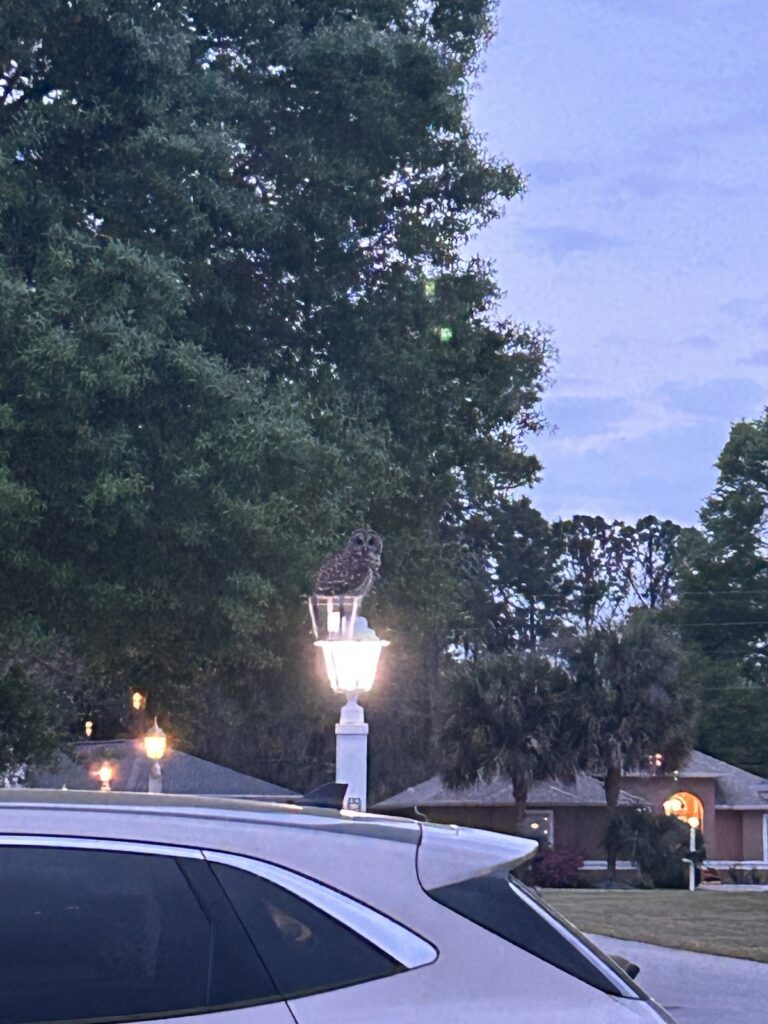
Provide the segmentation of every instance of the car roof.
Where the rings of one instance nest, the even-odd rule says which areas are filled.
[[[273,837],[283,839],[295,850],[291,829],[310,830],[320,834],[341,833],[344,839],[368,839],[383,840],[420,848],[418,873],[425,888],[432,889],[491,871],[506,870],[530,858],[539,846],[534,840],[459,826],[417,822],[411,819],[238,798],[121,792],[25,789],[0,789],[0,836],[15,831],[14,812],[19,810],[19,826],[28,825],[32,813],[36,832],[43,825],[46,831],[63,827],[85,827],[84,820],[93,815],[93,826],[101,831],[117,827],[122,832],[144,820],[146,832],[182,835],[193,824],[274,828]],[[57,820],[58,814],[71,814],[70,821]]]
[[[341,831],[350,836],[382,839],[417,844],[420,837],[419,824],[411,819],[349,811],[343,811],[237,797],[220,797],[146,793],[31,789],[0,789],[0,812],[16,809],[62,812],[125,813],[139,816],[214,819],[280,827],[315,829],[325,831]]]

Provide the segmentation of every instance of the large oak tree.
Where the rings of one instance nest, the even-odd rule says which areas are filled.
[[[380,619],[400,631],[403,657],[390,689],[424,665],[429,689],[436,679],[435,656],[467,597],[459,569],[467,511],[489,506],[535,475],[537,466],[519,442],[533,428],[548,355],[546,337],[495,318],[496,287],[483,263],[461,258],[468,235],[522,188],[516,169],[488,157],[467,116],[468,87],[492,25],[487,0],[317,0],[44,0],[0,8],[0,615],[70,639],[110,685],[143,681],[193,745],[253,769],[254,728],[286,782],[285,748],[311,749],[312,708],[300,738],[279,711],[300,701],[306,637],[299,600],[316,564],[364,519],[384,533],[386,578],[379,597]],[[432,735],[430,701],[417,728]]]

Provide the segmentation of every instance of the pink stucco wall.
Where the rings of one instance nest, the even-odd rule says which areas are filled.
[[[763,821],[764,811],[743,811],[742,816],[742,840],[743,856],[745,860],[762,860],[768,852],[763,850]]]
[[[708,835],[706,841],[706,848],[707,856],[711,859],[729,861],[737,861],[743,859],[742,844],[742,812],[726,810],[719,810],[717,814],[717,843],[710,843]]]

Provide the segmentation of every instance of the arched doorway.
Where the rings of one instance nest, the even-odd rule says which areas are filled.
[[[686,823],[691,824],[703,830],[703,806],[701,800],[692,793],[685,791],[679,791],[670,796],[663,804],[665,814],[676,817]]]

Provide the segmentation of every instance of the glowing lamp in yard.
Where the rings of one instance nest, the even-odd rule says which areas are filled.
[[[111,791],[111,783],[114,778],[114,771],[113,767],[108,761],[104,761],[95,773],[101,784],[101,791]]]
[[[316,641],[316,645],[322,650],[326,671],[331,687],[335,692],[350,695],[368,692],[372,690],[381,653],[384,647],[388,646],[388,641],[379,640],[371,629],[372,637],[349,640],[324,640]]]
[[[153,727],[148,730],[143,739],[145,754],[151,762],[148,781],[148,792],[162,793],[162,768],[160,762],[167,751],[167,737],[165,733],[159,726],[155,716]]]
[[[365,618],[358,614],[359,598],[341,597],[323,598],[324,604],[319,607],[320,614],[310,605],[316,639],[315,644],[322,652],[326,675],[333,691],[347,697],[342,708],[339,721],[336,725],[336,781],[347,786],[345,805],[350,810],[365,810],[367,799],[367,749],[368,727],[357,696],[372,691],[382,650],[389,645],[388,641],[380,640]]]
[[[153,761],[160,761],[165,754],[167,746],[167,738],[165,732],[158,726],[157,717],[155,717],[154,724],[147,732],[144,737],[144,744],[145,752],[148,758]]]

